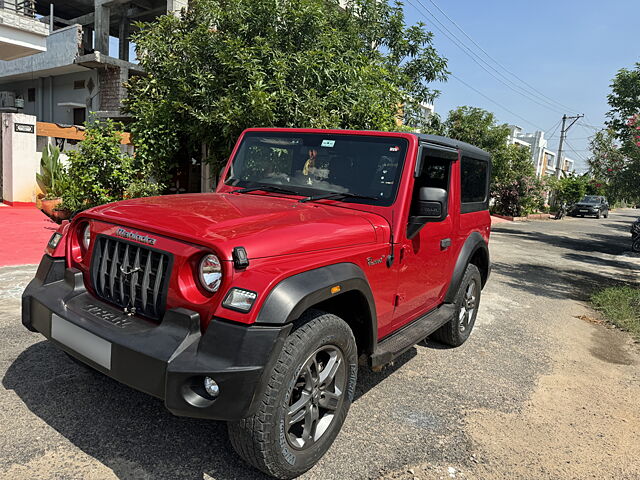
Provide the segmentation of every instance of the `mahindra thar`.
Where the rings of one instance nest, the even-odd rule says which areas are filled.
[[[439,136],[392,132],[267,128],[245,130],[235,147],[215,193],[187,194],[127,200],[86,210],[61,227],[50,239],[36,274],[22,296],[22,322],[27,329],[39,332],[70,356],[119,381],[163,400],[168,410],[175,415],[227,421],[232,446],[245,461],[276,478],[292,478],[310,469],[325,453],[339,433],[353,399],[359,365],[378,370],[428,336],[453,347],[465,343],[474,325],[482,290],[490,273],[488,191],[491,164],[489,154],[471,145]]]

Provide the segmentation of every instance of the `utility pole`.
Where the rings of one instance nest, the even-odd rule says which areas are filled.
[[[565,114],[562,118],[562,125],[557,156],[556,165],[556,177],[560,178],[562,171],[562,159],[563,147],[567,131],[581,118],[585,115],[581,114],[574,116],[568,116]],[[566,125],[566,120],[573,120],[567,127]]]

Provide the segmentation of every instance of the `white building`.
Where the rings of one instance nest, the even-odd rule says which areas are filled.
[[[539,178],[556,174],[557,163],[556,154],[548,148],[548,140],[544,138],[544,132],[539,130],[532,133],[527,133],[523,132],[521,127],[514,125],[510,125],[511,130],[507,143],[521,145],[530,148],[531,152],[531,158],[535,168],[536,174]],[[563,163],[562,168],[563,172],[568,173],[574,171],[575,161],[563,155]]]
[[[0,0],[0,60],[11,60],[46,51],[45,41],[49,31],[49,27],[35,18],[35,0]]]

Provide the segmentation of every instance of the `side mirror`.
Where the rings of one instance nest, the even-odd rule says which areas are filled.
[[[443,221],[448,216],[448,193],[445,189],[428,187],[421,187],[418,193],[417,205],[409,218],[409,222],[407,236],[410,240],[426,223]]]

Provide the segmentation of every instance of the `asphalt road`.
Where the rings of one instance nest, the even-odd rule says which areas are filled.
[[[640,213],[632,209],[612,213],[609,219],[571,219],[495,226],[491,242],[493,273],[483,295],[476,327],[468,343],[452,350],[430,341],[415,347],[382,373],[360,370],[356,398],[341,434],[327,455],[304,478],[312,479],[425,478],[640,478],[639,447],[640,350],[627,334],[596,323],[598,317],[584,304],[591,292],[603,286],[639,280],[640,260],[630,253],[629,225]],[[20,294],[35,270],[33,266],[0,268],[0,478],[244,479],[264,478],[244,465],[232,452],[223,423],[173,417],[159,401],[76,364],[38,335],[25,330],[20,323]]]

